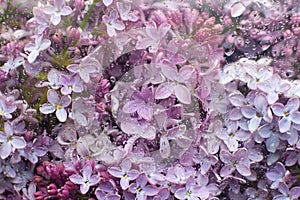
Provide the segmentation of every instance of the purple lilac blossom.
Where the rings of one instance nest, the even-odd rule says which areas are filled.
[[[54,0],[53,3],[53,5],[46,5],[46,6],[42,8],[44,12],[45,13],[51,16],[50,19],[50,20],[54,26],[55,24],[55,26],[59,24],[61,20],[61,16],[66,16],[71,14],[72,13],[72,9],[68,6],[65,5],[65,1],[63,0]]]
[[[117,18],[119,18],[119,14],[118,14],[117,10],[113,9],[109,14],[109,16],[107,15],[103,15],[102,19],[104,23],[107,27],[107,32],[110,37],[115,36],[116,36],[117,33],[116,30],[122,31],[121,30],[125,29],[125,27],[124,23],[120,20]]]
[[[65,108],[69,106],[71,102],[71,99],[69,95],[67,96],[63,96],[60,98],[55,90],[51,89],[47,91],[47,99],[49,103],[46,103],[44,104],[40,107],[40,111],[44,114],[49,114],[55,112],[56,116],[57,117],[59,121],[63,122],[67,120],[67,112]]]
[[[281,117],[279,121],[278,122],[279,129],[281,133],[287,132],[291,127],[292,123],[292,122],[296,124],[300,124],[300,112],[298,111],[299,107],[299,99],[297,98],[291,98],[287,103],[284,107],[284,105],[280,103],[276,103],[271,106],[272,110],[274,113],[276,115],[280,117]]]
[[[86,164],[82,169],[82,175],[76,174],[74,174],[70,176],[70,180],[74,183],[80,185],[80,191],[82,194],[86,194],[90,188],[90,187],[95,185],[100,181],[100,177],[99,174],[96,174],[92,175],[93,173],[93,169],[91,165],[90,164]]]
[[[32,43],[28,43],[24,48],[24,50],[30,52],[27,59],[29,63],[33,63],[39,55],[41,51],[45,50],[49,48],[51,44],[51,41],[48,39],[43,39],[43,38],[42,34],[41,36],[36,36],[34,44]]]
[[[4,132],[2,131],[0,131],[0,141],[1,145],[0,148],[0,157],[3,159],[7,158],[11,153],[15,151],[15,149],[22,149],[26,146],[26,142],[23,137],[18,136],[14,135],[14,130],[13,126],[10,122],[6,122],[5,124],[4,122]]]

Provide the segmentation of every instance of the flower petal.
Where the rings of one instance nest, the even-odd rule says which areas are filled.
[[[11,142],[12,146],[17,149],[21,149],[25,147],[26,146],[26,142],[23,137],[13,136]]]
[[[160,84],[157,88],[155,92],[155,99],[165,99],[169,97],[170,97],[173,92],[173,90],[172,86],[168,83],[164,83]]]
[[[175,85],[174,90],[175,95],[181,103],[186,104],[190,104],[191,102],[191,94],[189,90],[186,86],[179,84],[177,85]]]

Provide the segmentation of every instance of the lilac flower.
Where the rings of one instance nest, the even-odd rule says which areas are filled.
[[[141,92],[138,91],[133,94],[133,100],[130,101],[126,103],[123,107],[123,112],[128,113],[132,113],[137,112],[139,116],[148,121],[151,121],[153,116],[153,111],[154,95],[154,91],[153,87],[149,87],[147,88],[143,88]]]
[[[251,135],[250,134],[248,131],[240,130],[238,130],[238,126],[237,122],[233,121],[232,121],[227,124],[227,128],[225,128],[219,133],[218,137],[223,140],[229,150],[234,152],[238,150],[239,142],[240,141],[245,141],[249,139]]]
[[[200,147],[196,154],[193,155],[193,161],[198,164],[200,164],[200,172],[202,175],[206,174],[210,170],[211,166],[213,166],[218,162],[218,158],[215,156],[208,153],[205,149],[206,148]]]
[[[284,183],[285,185],[285,177],[288,173],[288,172],[283,164],[279,162],[277,162],[275,166],[269,170],[266,174],[266,176],[272,183],[270,187],[272,189],[276,189],[278,188],[280,183]]]
[[[122,20],[127,21],[127,20],[130,21],[134,22],[138,20],[137,16],[133,13],[131,11],[131,5],[132,4],[128,3],[117,2],[117,8],[119,12],[120,16]]]
[[[113,181],[108,181],[106,182],[100,182],[98,187],[95,192],[95,194],[98,199],[109,200],[120,200],[121,198],[117,193],[116,185],[115,185]]]
[[[100,177],[99,174],[93,175],[93,171],[92,167],[90,163],[87,164],[86,163],[82,170],[82,175],[76,174],[74,174],[70,176],[70,180],[74,183],[80,185],[80,191],[82,194],[86,194],[89,191],[90,187],[95,185],[100,181]]]
[[[82,80],[86,83],[88,83],[90,80],[90,74],[92,74],[98,71],[100,67],[100,63],[95,58],[88,56],[90,57],[88,57],[83,58],[80,64],[72,64],[67,67],[68,70],[74,73],[78,73]]]
[[[62,86],[61,91],[62,94],[65,95],[70,95],[72,92],[79,93],[83,91],[83,85],[81,80],[78,74],[67,75],[61,74],[60,78],[60,82]]]
[[[180,188],[177,190],[176,190],[175,194],[174,194],[177,199],[185,199],[189,200],[202,199],[206,199],[209,197],[209,193],[207,189],[198,185],[197,186],[195,179],[192,177],[190,177],[187,181],[185,186],[184,188]]]
[[[15,136],[14,134],[14,130],[13,125],[9,122],[5,122],[4,125],[4,132],[0,131],[0,143],[2,143],[0,147],[0,157],[3,159],[7,158],[11,153],[12,151],[13,153],[15,149],[22,149],[26,146],[26,142],[23,137]]]
[[[275,74],[267,80],[263,82],[258,83],[257,86],[258,88],[267,94],[268,103],[270,104],[274,104],[279,98],[278,96],[291,88],[291,86],[289,82],[285,80],[282,80],[278,74]]]
[[[110,37],[115,36],[116,36],[116,30],[120,30],[120,31],[125,29],[125,26],[123,22],[118,19],[119,17],[117,10],[113,9],[112,11],[111,9],[109,16],[105,15],[103,15],[102,19],[104,23],[107,27],[107,32]]]
[[[220,160],[225,164],[221,169],[220,174],[222,177],[226,177],[230,175],[236,170],[242,175],[245,176],[249,176],[251,175],[250,166],[250,161],[248,157],[248,153],[247,149],[243,148],[240,148],[235,152],[231,154],[231,153],[225,150],[221,150],[220,155]]]
[[[35,43],[28,43],[24,48],[25,51],[29,51],[30,52],[28,57],[28,61],[29,63],[33,63],[36,59],[40,53],[41,51],[45,50],[50,47],[51,43],[52,42],[48,39],[43,39],[43,37],[42,35],[35,38]]]
[[[65,122],[67,118],[67,112],[65,108],[69,106],[71,102],[71,100],[70,96],[63,96],[60,98],[55,90],[51,89],[52,90],[48,90],[47,97],[49,103],[47,103],[43,104],[40,108],[41,113],[45,114],[49,114],[55,112],[56,110],[56,116],[60,122]]]
[[[262,82],[267,80],[270,79],[273,74],[273,69],[270,67],[262,67],[258,64],[256,65],[251,65],[245,68],[245,69],[247,72],[251,77],[247,84],[248,87],[253,90],[256,89],[257,89],[257,85]]]
[[[21,155],[26,158],[32,163],[34,164],[38,162],[38,157],[42,157],[43,156],[46,154],[48,149],[43,145],[41,141],[39,141],[36,137],[33,142],[29,142],[25,148],[21,151]]]
[[[190,78],[194,72],[194,68],[191,66],[187,65],[179,69],[179,72],[176,67],[177,66],[169,66],[167,65],[162,67],[162,73],[172,82],[167,82],[160,84],[157,88],[155,92],[155,99],[165,99],[169,97],[173,94],[177,97],[180,102],[186,104],[190,104],[191,102],[191,91],[184,85],[179,83],[186,83]]]
[[[136,180],[135,182],[130,185],[129,190],[131,192],[135,194],[136,194],[136,198],[140,200],[146,200],[148,196],[153,196],[157,194],[158,194],[159,190],[154,186],[152,185],[148,185],[147,183],[147,179],[145,175],[143,174],[141,174]]]
[[[290,189],[285,185],[284,184],[280,184],[279,187],[279,191],[282,193],[279,195],[274,196],[273,200],[295,200],[299,199],[300,195],[300,187],[296,186],[295,186]]]
[[[6,118],[7,119],[11,119],[12,117],[11,113],[15,112],[17,108],[17,106],[12,102],[14,102],[14,98],[12,96],[8,97],[5,96],[0,93],[0,116],[2,116]]]
[[[0,69],[2,69],[6,72],[10,72],[8,71],[13,70],[17,68],[23,64],[24,62],[24,58],[22,57],[18,57],[14,59],[15,58],[11,57],[9,59]]]
[[[71,14],[72,13],[72,9],[68,6],[65,5],[65,1],[63,0],[54,0],[54,5],[45,5],[47,6],[43,7],[43,11],[47,14],[51,16],[50,21],[51,21],[54,26],[55,24],[55,26],[59,24],[61,20],[61,16],[66,16]]]
[[[281,118],[278,123],[280,132],[282,133],[286,132],[290,129],[291,125],[292,122],[296,124],[300,124],[300,112],[298,111],[299,107],[299,99],[297,98],[290,98],[285,107],[282,103],[276,103],[271,106],[272,110],[274,113],[276,115],[280,117],[282,117]]]
[[[138,41],[136,44],[136,49],[145,49],[149,47],[149,52],[151,53],[155,53],[158,51],[161,41],[166,35],[170,29],[171,27],[171,25],[166,23],[161,24],[158,28],[155,22],[151,22],[151,24],[147,24],[146,26],[145,33],[142,33],[143,37],[138,39]]]
[[[190,167],[184,167],[180,165],[176,165],[175,167],[169,168],[169,169],[166,175],[166,180],[172,183],[179,184],[185,184],[186,182],[189,178],[190,177],[195,175],[195,171],[194,168]]]
[[[129,117],[122,119],[121,124],[121,130],[126,133],[130,135],[136,135],[146,139],[151,140],[155,139],[156,135],[156,131],[155,127],[151,124],[145,121],[141,120],[137,120],[137,118],[127,118]]]
[[[121,187],[123,190],[127,190],[129,187],[129,181],[135,180],[139,175],[140,173],[135,169],[131,169],[131,167],[132,165],[130,160],[128,159],[124,159],[120,165],[120,169],[119,167],[110,167],[108,170],[109,173],[113,176],[119,178],[121,178],[120,183]]]
[[[43,9],[40,7],[35,7],[34,6],[33,11],[34,18],[30,19],[28,22],[28,24],[34,23],[37,28],[36,27],[38,34],[42,34],[50,25],[50,21],[49,20],[50,16],[48,14],[44,13]]]
[[[6,176],[12,178],[16,177],[16,173],[15,168],[14,170],[10,163],[6,161],[1,159],[0,162],[0,173],[2,173]]]
[[[251,106],[245,106],[241,108],[242,115],[249,119],[249,125],[248,127],[250,132],[252,132],[252,133],[257,130],[261,123],[262,119],[267,122],[270,123],[272,120],[273,119],[271,110],[268,106],[268,104],[267,100],[265,96],[261,94],[259,94],[255,97],[254,102],[254,108]]]
[[[61,86],[60,80],[61,72],[54,68],[53,68],[48,72],[47,76],[48,80],[47,82],[43,82],[40,84],[36,86],[40,87],[49,86],[53,89],[59,89]]]

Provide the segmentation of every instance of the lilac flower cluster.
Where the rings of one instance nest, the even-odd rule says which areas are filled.
[[[153,0],[51,0],[31,1],[25,4],[22,0],[0,1],[0,167],[0,199],[36,199],[143,200],[199,199],[203,200],[232,199],[251,199],[296,200],[300,198],[300,110],[299,54],[300,48],[300,6],[297,0],[279,0],[275,2],[267,0],[194,0],[157,1]]]

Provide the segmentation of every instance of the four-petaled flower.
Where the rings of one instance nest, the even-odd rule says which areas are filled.
[[[47,14],[51,16],[50,21],[51,21],[54,26],[55,24],[55,26],[59,24],[61,20],[61,16],[66,16],[71,14],[72,13],[72,9],[68,6],[65,5],[65,0],[54,0],[54,5],[46,5],[43,9],[43,11]]]
[[[147,179],[145,175],[146,174],[141,174],[136,180],[136,182],[131,184],[129,188],[129,191],[135,194],[136,194],[136,199],[141,200],[146,200],[148,196],[153,196],[157,194],[158,194],[159,190],[155,186],[147,184]]]
[[[222,177],[226,177],[230,175],[236,170],[242,175],[245,176],[249,176],[251,175],[250,166],[250,161],[248,157],[248,152],[246,148],[241,148],[236,151],[237,152],[231,153],[225,150],[221,150],[220,155],[220,160],[226,164],[221,168],[220,174]]]
[[[35,38],[35,43],[28,43],[24,48],[24,50],[30,52],[28,56],[28,61],[29,63],[33,63],[36,59],[40,53],[41,51],[45,50],[50,47],[51,43],[52,42],[48,39],[43,39],[43,37],[42,35]]]
[[[154,91],[153,86],[148,88],[143,88],[141,92],[139,91],[135,92],[132,97],[133,97],[133,100],[130,101],[125,104],[123,108],[123,112],[128,113],[132,113],[137,112],[139,116],[148,121],[151,121],[153,114],[154,93]]]
[[[299,99],[297,98],[290,98],[285,107],[282,103],[276,103],[271,106],[272,110],[274,113],[276,115],[280,117],[282,117],[281,118],[278,123],[280,132],[282,133],[286,132],[290,129],[291,125],[292,122],[296,124],[300,124],[300,112],[298,111],[299,107]]]
[[[26,142],[23,137],[17,136],[14,135],[14,129],[12,124],[8,122],[5,122],[4,125],[4,132],[0,131],[0,143],[2,143],[0,147],[0,157],[3,159],[7,158],[15,149],[22,149],[26,146]]]
[[[151,53],[155,53],[158,51],[161,41],[166,35],[170,29],[171,27],[171,25],[166,23],[161,24],[158,28],[155,22],[153,22],[146,25],[145,32],[141,32],[141,33],[143,36],[142,38],[138,38],[138,40],[136,44],[136,48],[139,49],[144,49],[149,47],[149,52]]]
[[[171,81],[163,83],[158,86],[155,93],[155,99],[165,99],[169,97],[173,94],[177,97],[180,102],[186,104],[190,104],[191,102],[191,92],[187,87],[186,85],[185,85],[192,75],[194,71],[194,70],[193,66],[187,65],[179,69],[179,71],[178,71],[176,66],[170,65],[166,65],[161,67],[162,72],[164,76],[168,78]]]
[[[128,159],[124,159],[120,165],[120,169],[119,167],[110,167],[108,170],[108,171],[111,175],[115,177],[120,178],[120,183],[121,187],[123,190],[127,190],[129,187],[129,181],[135,180],[139,175],[140,173],[135,169],[131,169],[131,167],[132,165],[130,160]]]
[[[60,98],[58,94],[55,90],[51,89],[49,91],[48,89],[47,98],[49,103],[47,103],[43,104],[40,108],[41,113],[45,114],[49,114],[55,112],[56,110],[56,115],[57,119],[61,122],[65,122],[67,118],[67,112],[65,108],[69,106],[71,102],[71,98],[68,94],[68,96],[63,96]]]
[[[125,27],[124,23],[120,20],[117,18],[119,18],[119,14],[118,14],[117,10],[113,9],[115,10],[110,11],[109,17],[108,15],[103,15],[102,19],[104,23],[107,27],[107,32],[110,37],[115,36],[117,35],[116,30],[120,30],[118,31],[125,29]]]
[[[82,175],[76,174],[74,174],[70,176],[70,180],[74,183],[80,185],[80,191],[82,194],[86,194],[89,191],[90,187],[95,185],[99,182],[101,178],[100,178],[99,174],[96,174],[92,175],[93,173],[93,169],[91,165],[92,164],[87,164],[83,167],[82,171]]]

